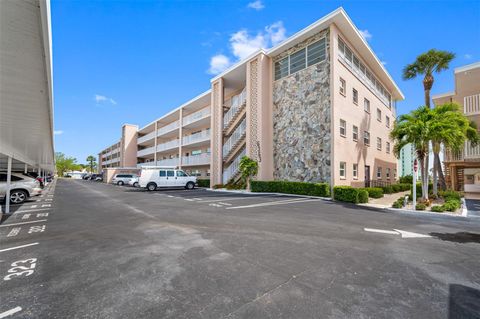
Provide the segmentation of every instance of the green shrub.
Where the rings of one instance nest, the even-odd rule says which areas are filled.
[[[403,184],[412,184],[413,182],[413,176],[411,175],[405,175],[407,176],[403,176],[399,178],[399,182]]]
[[[305,195],[309,196],[330,197],[330,187],[328,183],[314,183],[300,182],[278,181],[251,181],[251,192],[270,192],[292,194]]]
[[[210,180],[208,179],[197,179],[198,188],[199,187],[210,187]]]
[[[438,205],[436,206],[432,206],[431,209],[432,212],[438,212],[440,213],[445,211],[446,210],[444,206],[442,205]]]
[[[358,192],[358,202],[361,203],[368,203],[369,196],[368,191],[367,191],[364,189],[359,189]]]
[[[386,194],[390,194],[394,193],[394,191],[393,186],[389,185],[382,187],[383,193]]]
[[[445,209],[446,210],[452,212],[456,211],[461,205],[461,201],[459,200],[451,199],[447,201],[446,201],[443,206]]]
[[[446,190],[448,191],[441,191],[439,192],[439,196],[443,197],[445,200],[446,201],[450,200],[448,199],[453,199],[460,200],[461,196],[462,195],[458,192],[450,190]]]
[[[369,197],[374,198],[379,198],[383,197],[383,189],[381,188],[369,187],[364,189],[369,193]]]
[[[351,187],[352,186],[335,186],[333,192],[333,196],[335,200],[346,202],[357,203],[359,202],[358,193],[359,193],[359,189]]]
[[[403,207],[403,203],[397,200],[398,201],[396,201],[392,204],[392,208],[401,208]]]
[[[410,183],[411,184],[399,183],[401,184],[396,184],[400,187],[400,191],[407,191],[411,189],[412,188],[412,184]]]
[[[401,187],[400,184],[395,184],[391,185],[391,186],[394,193],[397,193],[401,191]]]
[[[427,206],[425,204],[421,203],[417,204],[416,203],[415,209],[418,210],[422,210],[422,211],[426,209]]]

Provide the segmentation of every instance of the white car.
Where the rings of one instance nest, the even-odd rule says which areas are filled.
[[[112,182],[114,184],[119,185],[121,186],[129,183],[130,180],[137,177],[137,175],[133,174],[117,174],[113,177]]]
[[[138,187],[139,185],[139,177],[137,176],[129,180],[128,185],[135,187]]]
[[[16,173],[11,173],[10,196],[10,203],[15,204],[19,204],[23,202],[32,196],[40,195],[42,192],[39,181],[35,179],[28,176]],[[6,195],[6,186],[7,176],[6,172],[0,172],[0,198],[4,198]]]
[[[183,171],[175,168],[159,167],[143,167],[139,179],[139,187],[145,188],[149,191],[153,191],[158,188],[173,187],[184,187],[189,190],[194,189],[197,182],[197,178],[193,176],[190,176]]]

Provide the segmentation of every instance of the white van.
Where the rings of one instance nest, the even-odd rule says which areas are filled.
[[[149,191],[153,191],[158,188],[169,187],[184,187],[190,190],[194,188],[197,182],[196,177],[190,176],[183,171],[174,167],[163,167],[147,166],[143,167],[140,174],[138,183],[140,187],[145,188]]]

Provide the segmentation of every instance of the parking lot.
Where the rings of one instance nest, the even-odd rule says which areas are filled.
[[[371,210],[314,198],[259,194],[252,195],[209,191],[204,189],[172,189],[149,192],[139,189],[80,180],[59,180],[48,186],[43,195],[14,208],[15,212],[0,225],[0,288],[2,292],[0,318],[476,318],[479,312],[480,284],[479,258],[480,252],[480,219],[409,215]]]

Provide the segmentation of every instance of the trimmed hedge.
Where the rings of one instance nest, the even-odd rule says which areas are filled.
[[[426,209],[427,205],[426,205],[422,203],[418,203],[420,204],[416,204],[415,209],[418,210],[422,210],[422,211]]]
[[[370,187],[365,188],[363,189],[366,190],[371,198],[382,198],[384,194],[384,192],[382,188]]]
[[[390,194],[394,193],[394,189],[393,186],[390,185],[382,187],[383,193],[386,194]]]
[[[300,182],[278,181],[251,181],[251,192],[268,192],[281,193],[303,195],[311,196],[328,197],[330,196],[330,187],[328,183],[316,183]]]
[[[361,203],[368,203],[369,197],[368,191],[367,191],[363,189],[359,189],[358,192],[358,202]]]
[[[432,206],[431,209],[432,212],[436,212],[440,213],[445,212],[446,209],[445,208],[443,205],[439,205],[435,206]]]
[[[208,179],[197,179],[198,188],[199,187],[208,187],[206,188],[210,187],[210,180]]]
[[[339,201],[355,203],[359,203],[359,192],[361,189],[350,187],[352,186],[335,186],[333,192],[334,192],[333,197],[334,199]]]

